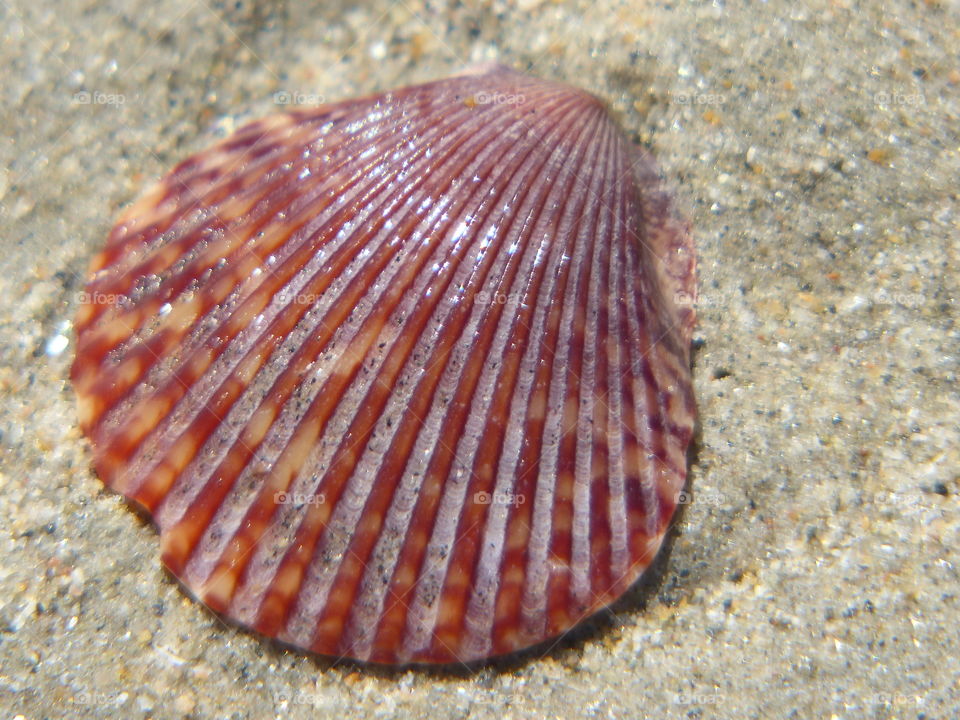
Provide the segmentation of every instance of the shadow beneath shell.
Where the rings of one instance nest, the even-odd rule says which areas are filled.
[[[319,670],[326,671],[335,669],[359,671],[367,675],[389,680],[398,679],[410,670],[440,679],[461,679],[474,677],[486,673],[496,674],[517,672],[532,662],[545,658],[566,662],[566,656],[573,655],[578,660],[587,644],[607,637],[616,638],[619,629],[631,624],[631,618],[646,609],[661,588],[668,574],[669,558],[676,533],[671,530],[667,535],[658,555],[641,577],[627,592],[611,605],[586,618],[564,634],[517,652],[465,663],[434,664],[412,663],[400,665],[385,665],[310,653],[272,638],[259,637],[277,659],[292,653],[308,657]],[[256,633],[218,614],[216,616],[226,624],[250,635]],[[675,521],[683,511],[678,509]],[[168,572],[169,576],[176,582],[177,578]],[[189,591],[178,581],[185,593]]]

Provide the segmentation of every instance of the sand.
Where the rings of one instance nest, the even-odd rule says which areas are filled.
[[[960,715],[957,530],[960,405],[957,398],[960,133],[960,6],[955,0],[919,2],[587,2],[376,2],[356,8],[277,2],[25,2],[1,2],[0,289],[0,713],[3,718],[621,718],[954,718]],[[691,465],[692,502],[683,508],[655,577],[603,619],[542,655],[472,672],[381,671],[327,663],[279,648],[225,624],[184,594],[161,568],[156,533],[96,480],[77,424],[68,374],[74,346],[71,325],[87,265],[119,211],[174,163],[248,119],[296,103],[317,103],[443,76],[487,59],[587,87],[607,101],[628,135],[654,152],[696,231],[701,289],[694,369],[701,427]]]

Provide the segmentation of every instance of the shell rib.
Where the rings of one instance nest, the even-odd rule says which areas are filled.
[[[380,95],[281,114],[251,123],[214,147],[186,159],[122,215],[97,258],[76,320],[77,354],[72,373],[82,427],[92,444],[95,468],[105,484],[146,509],[160,530],[164,564],[205,604],[239,623],[294,646],[327,655],[388,664],[468,662],[516,651],[553,638],[621,596],[655,558],[684,483],[695,408],[688,369],[695,262],[688,229],[675,215],[649,158],[627,143],[598,100],[582,91],[497,67]]]

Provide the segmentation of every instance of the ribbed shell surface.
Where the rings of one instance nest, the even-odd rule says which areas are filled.
[[[650,161],[624,138],[599,101],[582,91],[496,67],[372,97],[283,113],[249,124],[223,142],[184,161],[122,215],[97,258],[76,320],[77,352],[72,375],[96,470],[107,485],[146,509],[160,531],[164,562],[189,591],[214,610],[267,636],[326,655],[390,664],[468,662],[515,651],[554,637],[621,596],[651,562],[660,547],[683,485],[695,410],[688,367],[695,263],[687,226],[676,219]]]

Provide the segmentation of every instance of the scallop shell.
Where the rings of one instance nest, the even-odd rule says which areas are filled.
[[[233,136],[181,163],[121,216],[98,256],[76,321],[77,353],[72,372],[82,428],[91,441],[95,469],[106,485],[146,509],[160,531],[163,561],[191,594],[222,615],[272,638],[321,654],[387,664],[468,662],[516,651],[557,636],[621,596],[651,562],[661,545],[684,482],[694,411],[689,365],[695,259],[688,229],[675,215],[649,158],[626,141],[600,102],[588,93],[497,66],[380,95],[278,114],[246,125]]]

